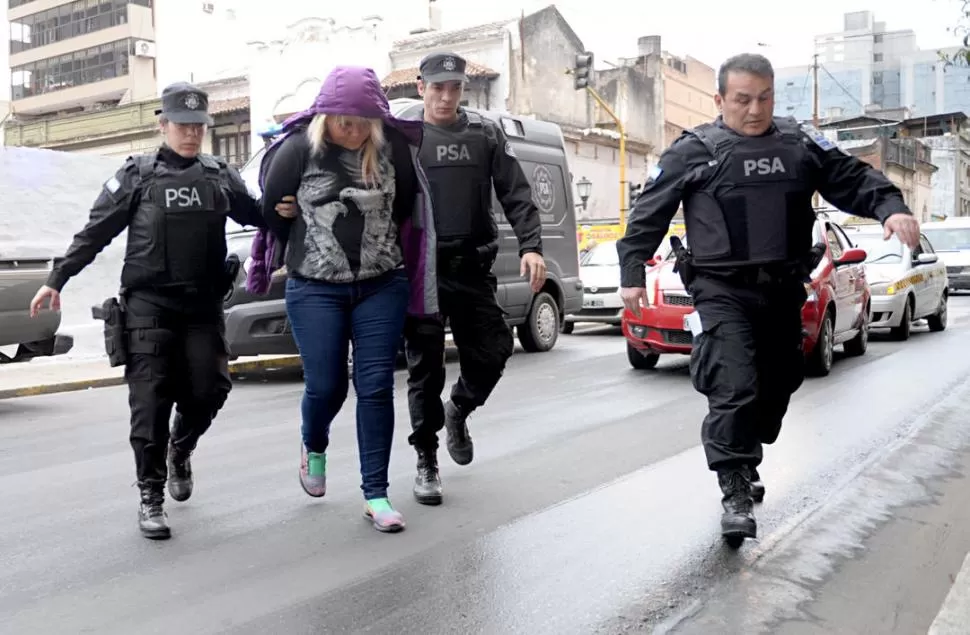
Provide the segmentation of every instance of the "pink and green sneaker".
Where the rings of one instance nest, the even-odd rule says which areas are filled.
[[[302,487],[307,494],[312,497],[323,497],[326,492],[326,457],[325,453],[321,453],[309,452],[303,445],[300,473],[300,482]]]
[[[403,517],[398,511],[394,510],[387,498],[368,499],[365,506],[364,517],[371,521],[374,527],[379,531],[387,533],[399,532],[406,527]]]

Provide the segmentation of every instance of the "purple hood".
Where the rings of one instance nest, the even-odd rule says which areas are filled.
[[[421,144],[424,126],[422,120],[406,120],[393,117],[376,73],[371,68],[354,66],[338,66],[328,75],[311,107],[290,117],[283,123],[280,135],[266,151],[259,169],[259,186],[263,188],[268,165],[274,151],[284,139],[294,132],[302,132],[312,119],[318,114],[355,116],[380,119],[403,134],[410,144],[412,160],[418,179],[420,188],[411,216],[403,221],[400,228],[400,242],[411,287],[408,311],[411,315],[424,316],[438,314],[436,267],[436,238],[434,218],[428,181],[417,159],[417,153]],[[267,229],[260,229],[251,246],[252,263],[247,276],[247,289],[250,293],[264,295],[269,292],[271,285],[271,274],[283,266],[285,246],[289,236],[275,236]]]
[[[405,120],[396,118],[391,115],[389,104],[376,74],[372,68],[354,66],[337,66],[325,79],[317,96],[311,107],[288,118],[282,125],[283,134],[295,127],[307,124],[318,114],[355,116],[380,119],[390,126],[405,134],[413,144],[420,145],[423,132],[423,122],[419,120]]]

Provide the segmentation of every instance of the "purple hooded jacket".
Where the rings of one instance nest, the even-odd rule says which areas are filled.
[[[404,120],[393,117],[376,73],[371,68],[350,66],[337,66],[326,78],[312,106],[306,110],[291,117],[283,123],[281,134],[268,149],[259,170],[259,184],[262,189],[269,161],[270,152],[287,137],[294,132],[302,133],[308,123],[318,114],[346,115],[381,119],[389,126],[401,132],[408,140],[419,187],[412,215],[403,222],[399,230],[405,268],[410,282],[410,296],[407,313],[416,316],[427,316],[439,313],[436,272],[436,233],[428,181],[417,159],[423,133],[423,122],[419,120]],[[259,229],[251,248],[252,261],[247,277],[247,290],[252,294],[265,295],[270,291],[272,273],[282,267],[287,236],[275,236],[267,229]]]

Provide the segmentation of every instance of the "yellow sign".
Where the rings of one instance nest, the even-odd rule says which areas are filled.
[[[579,250],[584,251],[599,243],[619,240],[624,236],[626,227],[618,223],[612,223],[608,224],[588,225],[579,225],[577,229],[577,238]],[[672,223],[665,239],[666,240],[672,235],[677,235],[683,238],[685,231],[685,225],[679,222],[677,223]]]

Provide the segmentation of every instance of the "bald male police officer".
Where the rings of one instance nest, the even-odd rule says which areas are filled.
[[[120,233],[128,228],[120,301],[109,299],[104,306],[106,345],[111,365],[125,364],[131,414],[130,443],[134,452],[141,502],[138,515],[140,531],[151,540],[169,538],[170,530],[163,507],[166,476],[171,496],[180,502],[190,498],[193,485],[190,456],[231,392],[222,304],[236,270],[227,265],[226,216],[243,225],[265,226],[258,205],[237,172],[220,158],[200,153],[210,120],[207,94],[189,83],[176,83],[163,90],[159,121],[164,143],[155,152],[129,157],[119,171],[105,183],[92,208],[89,222],[78,234],[30,305],[33,316],[47,299],[58,309],[62,287],[83,269]],[[169,422],[173,405],[178,407],[170,433]]]
[[[460,107],[466,76],[466,60],[452,53],[434,53],[421,60],[418,88],[423,98],[424,138],[418,158],[430,182],[437,230],[440,319],[408,319],[405,329],[409,374],[409,403],[413,432],[409,439],[418,456],[414,494],[419,503],[435,505],[443,501],[437,460],[438,432],[446,426],[448,451],[455,462],[464,466],[473,460],[473,447],[465,419],[484,403],[500,379],[513,348],[512,335],[496,299],[497,281],[491,270],[498,251],[498,230],[492,211],[492,185],[518,240],[522,274],[529,275],[532,290],[539,291],[545,280],[539,213],[533,202],[531,188],[501,127]],[[440,401],[445,382],[444,350],[446,318],[460,356],[460,375],[446,404]]]
[[[811,243],[815,216],[811,200],[816,189],[838,208],[881,221],[887,238],[893,233],[914,248],[918,242],[918,226],[897,188],[881,173],[844,152],[811,127],[799,125],[793,118],[773,117],[774,72],[769,61],[760,55],[741,55],[727,60],[719,71],[716,103],[723,114],[715,122],[687,131],[664,152],[629,216],[626,234],[617,244],[621,265],[621,293],[628,309],[637,313],[646,300],[644,262],[653,256],[682,201],[691,255],[681,254],[678,265],[691,293],[696,313],[687,321],[694,335],[690,374],[695,389],[707,397],[710,409],[701,429],[709,469],[716,471],[723,496],[722,533],[731,545],[739,545],[745,537],[757,537],[752,503],[765,495],[757,469],[762,460],[762,445],[775,442],[791,397],[804,381],[801,312],[806,296],[803,281],[812,268]]]

